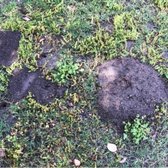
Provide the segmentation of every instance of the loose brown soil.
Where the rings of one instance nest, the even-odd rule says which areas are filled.
[[[51,102],[56,98],[60,98],[63,97],[65,92],[66,88],[62,86],[59,86],[55,84],[50,81],[46,80],[43,76],[39,76],[34,82],[31,86],[30,91],[33,95],[36,101],[42,104],[47,104]]]
[[[161,78],[159,76],[157,72],[151,67],[147,65],[140,63],[139,61],[132,58],[119,58],[121,59],[116,59],[107,62],[98,67],[98,78],[100,86],[99,93],[98,92],[99,98],[99,113],[102,119],[114,121],[117,124],[121,124],[123,121],[135,118],[137,114],[142,115],[146,115],[148,116],[154,114],[155,105],[162,103],[164,101],[168,100],[168,88]]]
[[[34,72],[29,72],[28,68],[24,68],[24,69],[17,72],[17,74],[16,74],[10,78],[8,90],[8,96],[10,101],[15,102],[16,102],[27,96],[29,91],[30,91],[30,88],[32,84],[36,79],[38,77],[39,73],[38,71]]]
[[[17,74],[10,78],[10,80],[8,90],[8,97],[10,101],[15,102],[16,102],[24,98],[28,95],[29,92],[31,92],[36,101],[42,104],[46,104],[51,102],[55,99],[53,98],[59,98],[63,96],[66,89],[65,87],[59,86],[55,84],[50,81],[46,80],[40,72],[41,71],[32,72],[28,72],[30,71],[26,68],[24,68],[24,69],[18,72]]]
[[[0,64],[6,66],[10,66],[17,58],[17,52],[19,45],[19,41],[21,37],[21,33],[17,31],[0,31]]]

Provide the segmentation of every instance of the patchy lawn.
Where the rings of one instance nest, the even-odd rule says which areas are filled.
[[[157,105],[153,116],[145,118],[138,118],[127,123],[124,129],[125,132],[118,130],[118,126],[109,121],[102,121],[98,113],[98,97],[97,66],[105,62],[116,58],[129,57],[135,58],[152,67],[157,71],[167,86],[168,80],[168,0],[162,0],[92,0],[88,1],[72,0],[38,0],[34,1],[28,0],[0,0],[0,100],[0,167],[40,167],[44,166],[53,167],[147,167],[168,167],[168,107],[167,102]],[[116,150],[107,148],[107,143],[112,143]],[[13,37],[12,34],[5,35],[3,31],[8,32],[14,32]]]

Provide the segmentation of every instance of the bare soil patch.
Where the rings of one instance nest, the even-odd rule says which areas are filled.
[[[0,31],[0,64],[6,66],[10,66],[17,58],[17,52],[19,45],[19,41],[21,37],[21,33],[17,31]]]
[[[34,82],[31,86],[30,91],[33,95],[37,102],[39,102],[41,104],[47,104],[51,102],[56,98],[60,98],[64,96],[64,95],[66,88],[62,86],[59,86],[55,84],[50,81],[45,79],[43,76],[39,76]]]
[[[15,75],[10,78],[10,80],[8,90],[8,96],[10,101],[15,102],[16,102],[22,99],[27,96],[29,92],[31,92],[36,101],[42,104],[46,104],[52,102],[53,99],[54,101],[54,98],[59,98],[63,96],[66,89],[65,87],[57,85],[48,80],[46,80],[39,70],[35,72],[29,72],[29,69],[25,68],[24,69],[20,71]]]

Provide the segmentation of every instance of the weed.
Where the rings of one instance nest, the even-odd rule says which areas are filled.
[[[164,9],[168,9],[168,1],[166,0],[154,0],[154,2],[159,8]]]
[[[8,84],[8,75],[6,71],[5,72],[4,68],[1,68],[0,71],[0,94],[5,92],[7,88]]]
[[[132,123],[130,122],[125,123],[124,130],[124,139],[125,139],[129,140],[128,139],[132,140],[135,144],[139,144],[142,140],[146,140],[148,137],[149,131],[150,133],[149,123],[144,120],[146,118],[144,117],[137,116]]]
[[[96,35],[85,38],[83,41],[77,41],[74,48],[79,51],[80,54],[91,55],[92,53],[95,57],[97,55],[99,56],[104,55],[110,58],[111,58],[116,55],[116,45],[113,37],[111,36],[106,32],[102,30],[98,30],[95,34]]]
[[[138,37],[139,33],[138,33],[132,12],[128,12],[130,13],[124,13],[120,15],[115,15],[114,18],[114,25],[115,29],[113,33],[111,34],[110,34],[102,29],[100,28],[96,31],[94,35],[86,37],[85,39],[78,41],[75,43],[74,48],[81,54],[97,56],[105,56],[106,59],[110,59],[115,57],[124,50],[124,45],[127,39],[128,40],[136,40]]]
[[[74,62],[72,57],[68,56],[63,56],[63,58],[61,58],[61,60],[57,62],[57,64],[56,69],[52,70],[51,75],[52,79],[54,82],[58,82],[60,84],[64,84],[70,79],[74,76],[77,75],[79,68],[78,64]]]
[[[162,122],[167,122],[167,117],[168,109],[167,111],[168,107],[168,103],[165,103],[161,104],[162,105],[156,107],[155,112],[155,117],[154,115],[155,121],[153,123],[154,126],[158,125],[162,125],[164,123]]]
[[[37,68],[37,63],[36,61],[38,54],[39,47],[37,43],[38,43],[41,36],[48,33],[52,32],[52,34],[59,34],[60,32],[60,28],[59,26],[62,21],[61,17],[59,17],[59,13],[61,10],[61,5],[58,3],[54,3],[57,1],[53,1],[49,3],[51,5],[49,9],[44,10],[43,6],[48,5],[45,1],[40,1],[42,2],[37,4],[39,5],[36,10],[32,8],[33,7],[29,5],[29,1],[26,2],[23,7],[26,11],[26,15],[29,19],[28,21],[24,19],[23,14],[20,13],[18,8],[12,5],[14,3],[9,3],[8,5],[4,7],[3,17],[1,19],[2,24],[0,26],[1,29],[6,30],[16,30],[21,32],[22,33],[22,37],[20,41],[19,52],[19,60],[20,64],[25,64],[32,70],[33,70]],[[9,9],[14,9],[9,12],[8,14]]]
[[[130,40],[136,40],[138,38],[139,34],[137,30],[135,19],[133,16],[134,14],[134,12],[127,12],[123,13],[119,15],[114,16],[114,20],[115,34],[116,40],[121,41],[121,42],[127,40],[125,39]]]
[[[167,114],[168,112],[167,103],[163,103],[162,105],[157,107],[156,110],[154,122],[151,123],[150,132],[150,138],[147,139],[145,143],[143,143],[143,148],[141,144],[138,144],[140,145],[130,143],[129,141],[125,142],[125,149],[122,150],[122,155],[126,156],[127,158],[127,162],[121,167],[146,167],[144,166],[151,167],[166,167],[167,163],[167,156],[168,148],[167,150],[168,140],[167,142],[168,134],[168,119]]]
[[[16,105],[12,105],[11,109],[13,114],[17,119],[17,120],[11,131],[9,135],[3,139],[3,143],[0,145],[6,150],[6,159],[5,157],[6,164],[11,165],[19,166],[19,165],[32,167],[33,166],[41,165],[46,166],[46,165],[50,166],[67,167],[69,164],[69,160],[72,160],[77,157],[79,158],[83,165],[88,166],[94,166],[99,156],[102,158],[100,162],[99,164],[103,166],[104,159],[103,158],[107,156],[101,154],[106,152],[105,150],[107,142],[113,138],[112,128],[108,130],[106,126],[101,123],[97,116],[92,112],[88,118],[82,117],[83,113],[83,110],[76,106],[71,108],[67,107],[65,100],[58,100],[48,108],[46,113],[45,108],[38,105],[29,97]],[[100,143],[102,143],[104,147],[100,146],[96,146]],[[64,107],[64,111],[60,110]]]

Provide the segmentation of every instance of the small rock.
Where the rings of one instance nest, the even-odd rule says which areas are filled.
[[[114,153],[117,152],[117,146],[115,144],[109,143],[107,145],[108,150]]]
[[[124,157],[118,162],[122,164],[126,162],[127,158],[128,157]]]
[[[82,164],[81,163],[78,159],[74,159],[74,161],[73,161],[75,166],[78,167]]]

